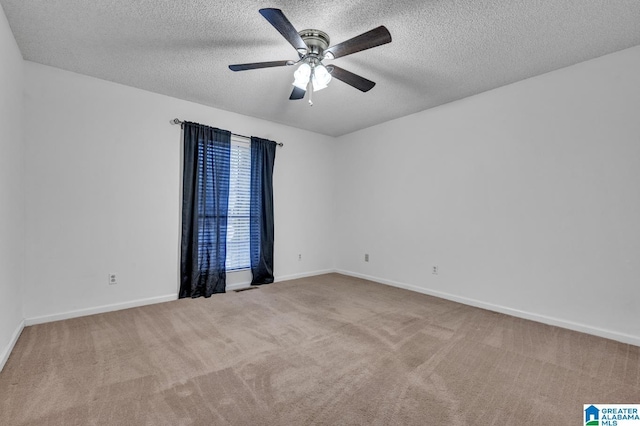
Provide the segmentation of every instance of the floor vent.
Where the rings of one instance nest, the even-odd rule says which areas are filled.
[[[251,290],[257,289],[260,287],[247,287],[249,288],[245,288],[234,290],[236,292],[241,292]]]

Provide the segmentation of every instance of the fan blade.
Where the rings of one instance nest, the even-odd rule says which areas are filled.
[[[307,46],[297,31],[280,9],[270,8],[259,9],[260,14],[275,28],[279,31],[282,36],[298,51],[306,52]]]
[[[297,87],[294,87],[289,99],[292,100],[296,100],[303,99],[306,93],[306,91]]]
[[[334,77],[346,83],[357,89],[361,90],[362,92],[366,92],[370,90],[374,87],[376,83],[351,72],[348,71],[334,65],[330,65],[326,69],[331,73],[332,77]]]
[[[392,41],[390,33],[383,25],[374,29],[341,43],[331,47],[325,50],[325,57],[329,52],[333,57],[334,59],[389,43]],[[331,56],[326,57],[330,58]]]
[[[293,61],[270,61],[272,62],[267,62],[251,63],[243,64],[229,65],[229,69],[233,71],[240,71],[256,69],[282,66],[293,65]]]

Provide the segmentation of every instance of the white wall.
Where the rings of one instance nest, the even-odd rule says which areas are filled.
[[[275,221],[275,280],[333,269],[331,222],[334,139],[328,137],[44,66],[26,61],[25,66],[25,112],[28,122],[24,130],[27,149],[26,200],[27,233],[25,318],[31,323],[91,312],[104,305],[127,306],[130,302],[167,300],[176,297],[178,287],[181,171],[180,127],[170,125],[169,120],[175,117],[227,129],[239,134],[254,135],[283,142],[285,148],[278,148],[274,175]],[[119,284],[109,287],[106,276],[112,272],[117,273]],[[245,281],[248,274],[228,277],[230,285]]]
[[[1,289],[2,319],[0,345],[20,323],[20,295],[14,293],[13,281],[25,283],[24,316],[32,323],[134,303],[171,299],[177,294],[180,208],[180,129],[167,123],[174,116],[286,143],[277,153],[275,177],[276,219],[276,279],[299,276],[337,268],[344,272],[640,344],[639,296],[640,242],[640,125],[636,116],[640,106],[640,46],[338,138],[332,138],[135,89],[25,61],[24,132],[27,160],[23,175],[18,109],[21,61],[5,61],[5,57],[20,57],[5,22],[2,44],[2,163],[0,186],[2,217]],[[23,276],[20,241],[25,229],[20,201],[26,191],[26,265]],[[107,273],[118,273],[119,285],[107,286]],[[230,285],[247,281],[247,274],[228,277]],[[439,276],[429,273],[433,264],[439,265]],[[372,261],[364,263],[363,253],[369,253]]]
[[[336,259],[338,270],[515,314],[640,344],[640,73],[639,46],[341,137],[338,141],[338,168],[336,213],[339,224]],[[432,265],[439,265],[439,275],[431,274]],[[370,253],[370,263],[363,262],[364,253]]]
[[[23,270],[24,266],[24,162],[24,147],[22,141],[22,112],[23,60],[1,6],[0,7],[0,368],[1,370],[22,327],[22,289],[24,282]]]

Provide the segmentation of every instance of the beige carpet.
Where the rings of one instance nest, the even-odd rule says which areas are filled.
[[[583,403],[640,403],[640,348],[340,275],[332,274],[264,286],[256,290],[178,301],[35,326],[26,327],[0,377],[0,425],[488,425],[582,425]]]

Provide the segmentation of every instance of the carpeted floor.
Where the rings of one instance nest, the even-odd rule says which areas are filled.
[[[0,377],[0,425],[13,425],[517,425],[583,425],[583,403],[640,403],[640,348],[336,274],[279,283],[240,293],[232,292],[207,299],[183,300],[29,327],[24,330]]]

